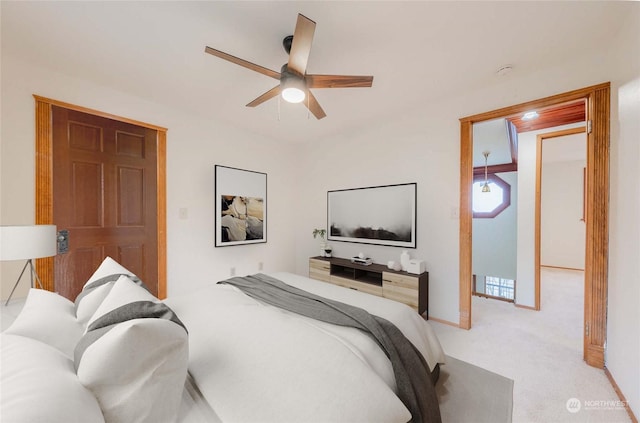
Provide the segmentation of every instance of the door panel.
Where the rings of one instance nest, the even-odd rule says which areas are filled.
[[[157,182],[156,178],[157,156],[157,131],[135,125],[60,107],[53,105],[53,219],[59,230],[65,229],[69,230],[69,253],[57,255],[55,262],[55,290],[72,301],[81,290],[85,282],[105,257],[109,255],[140,277],[154,294],[158,294]]]
[[[69,199],[72,203],[71,205],[72,219],[69,224],[75,227],[98,227],[102,225],[103,219],[103,211],[102,182],[103,168],[100,163],[91,163],[75,161],[70,163],[71,169],[71,195]]]
[[[144,226],[145,222],[144,191],[145,178],[144,169],[140,169],[124,167],[118,167],[118,173],[117,192],[119,200],[117,211],[117,222],[118,226]]]

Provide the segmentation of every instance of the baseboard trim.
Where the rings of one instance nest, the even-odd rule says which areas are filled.
[[[521,305],[516,303],[514,303],[515,306],[519,308],[527,309],[528,310],[539,311],[534,307],[525,305]]]
[[[489,299],[493,299],[497,300],[511,303],[515,303],[515,300],[497,296],[476,292],[472,292],[472,295],[475,296],[482,298]]]
[[[428,320],[430,321],[434,321],[440,323],[458,328],[460,327],[459,324],[442,319],[437,318],[433,317],[430,316]]]
[[[606,367],[604,367],[604,372],[619,398],[624,404],[625,408],[633,423],[638,423],[638,420],[629,406],[629,404],[616,382],[612,375]]]

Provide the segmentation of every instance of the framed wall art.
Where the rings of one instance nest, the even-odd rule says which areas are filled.
[[[416,206],[417,184],[413,183],[341,190],[327,191],[327,214],[328,240],[352,242],[409,248],[416,248]]]
[[[262,243],[267,242],[267,174],[258,172],[217,165],[215,165],[215,246],[218,247]]]

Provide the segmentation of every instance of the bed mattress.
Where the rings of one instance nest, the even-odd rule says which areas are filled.
[[[391,363],[376,343],[357,329],[331,325],[262,304],[229,285],[213,284],[188,295],[171,298],[165,301],[179,316],[189,330],[190,363],[189,370],[192,380],[187,380],[180,421],[265,422],[328,422],[353,421],[407,422],[411,416],[395,394],[396,388]],[[403,304],[288,273],[272,273],[268,275],[288,284],[321,296],[363,308],[394,323],[423,355],[432,371],[445,360],[443,351],[429,324],[410,308]]]

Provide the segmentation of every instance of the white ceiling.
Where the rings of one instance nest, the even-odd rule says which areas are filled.
[[[233,1],[203,2],[0,2],[2,53],[159,103],[166,104],[277,139],[292,142],[316,140],[374,122],[395,117],[450,94],[499,82],[496,70],[506,63],[514,64],[513,76],[572,59],[576,54],[601,46],[613,37],[633,2],[438,2],[361,1],[345,2],[255,2]],[[302,106],[282,103],[279,121],[277,98],[253,109],[244,105],[275,85],[277,81],[204,53],[206,45],[277,71],[288,60],[280,41],[292,32],[299,12],[318,22],[307,73],[374,75],[373,88],[313,90],[328,117],[317,122]]]

